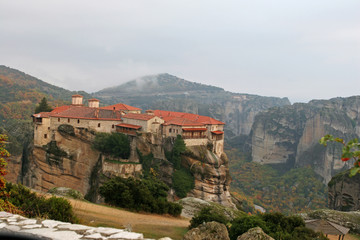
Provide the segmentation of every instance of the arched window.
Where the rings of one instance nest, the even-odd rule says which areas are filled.
[[[78,118],[77,123],[80,123],[80,120]]]

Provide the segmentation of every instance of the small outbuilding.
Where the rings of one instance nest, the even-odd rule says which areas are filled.
[[[312,219],[310,220],[306,220],[305,223],[306,227],[311,229],[315,231],[316,232],[321,232],[325,234],[326,236],[331,235],[337,235],[339,236],[338,240],[343,240],[345,235],[349,232],[350,229],[324,219]]]

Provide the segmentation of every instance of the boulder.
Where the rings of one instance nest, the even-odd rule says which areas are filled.
[[[238,236],[237,240],[274,240],[273,238],[269,236],[265,233],[263,231],[260,227],[257,227],[250,229],[245,233],[240,236]]]
[[[204,223],[200,225],[196,228],[194,228],[187,232],[184,237],[183,240],[230,240],[227,229],[225,225],[217,222],[207,222],[209,223]]]
[[[218,203],[207,201],[197,198],[192,197],[188,197],[186,198],[180,199],[180,200],[176,202],[183,206],[183,209],[181,215],[182,216],[187,218],[191,218],[195,216],[202,208],[207,207],[211,207],[214,212],[225,215],[227,217],[231,220],[237,217],[245,216],[244,212],[231,207],[227,207]]]

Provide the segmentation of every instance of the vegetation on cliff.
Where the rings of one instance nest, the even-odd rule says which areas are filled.
[[[115,177],[106,182],[99,189],[99,193],[105,198],[105,202],[116,206],[131,209],[137,211],[142,211],[163,214],[170,214],[175,216],[179,216],[182,209],[181,205],[167,201],[167,192],[169,189],[167,185],[160,181],[153,178],[141,179],[127,178]]]
[[[247,204],[249,203],[259,205],[269,211],[279,211],[286,214],[290,214],[312,209],[325,208],[327,203],[326,187],[318,178],[312,169],[308,167],[292,169],[288,172],[282,174],[270,166],[247,161],[243,158],[236,158],[236,156],[242,156],[233,152],[233,150],[229,152],[231,157],[230,166],[230,173],[233,180],[231,184],[232,190],[242,195]],[[244,210],[254,212],[248,205]]]
[[[93,143],[93,147],[101,152],[105,154],[112,155],[110,156],[126,159],[128,159],[130,155],[130,142],[127,136],[121,133],[108,133],[98,132],[100,133],[96,133],[96,135],[95,139]]]

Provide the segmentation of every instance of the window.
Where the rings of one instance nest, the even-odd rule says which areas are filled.
[[[80,120],[78,118],[77,123],[80,123]]]
[[[170,134],[172,129],[170,127],[169,132]]]
[[[60,122],[60,118],[58,118],[58,122]]]
[[[46,139],[47,138],[47,134],[44,134],[44,138]]]
[[[113,123],[112,128],[114,128],[114,124]]]
[[[70,118],[68,118],[68,123],[70,123]]]
[[[100,123],[98,123],[98,127],[100,127]]]
[[[50,127],[48,127],[48,130],[50,130]]]

